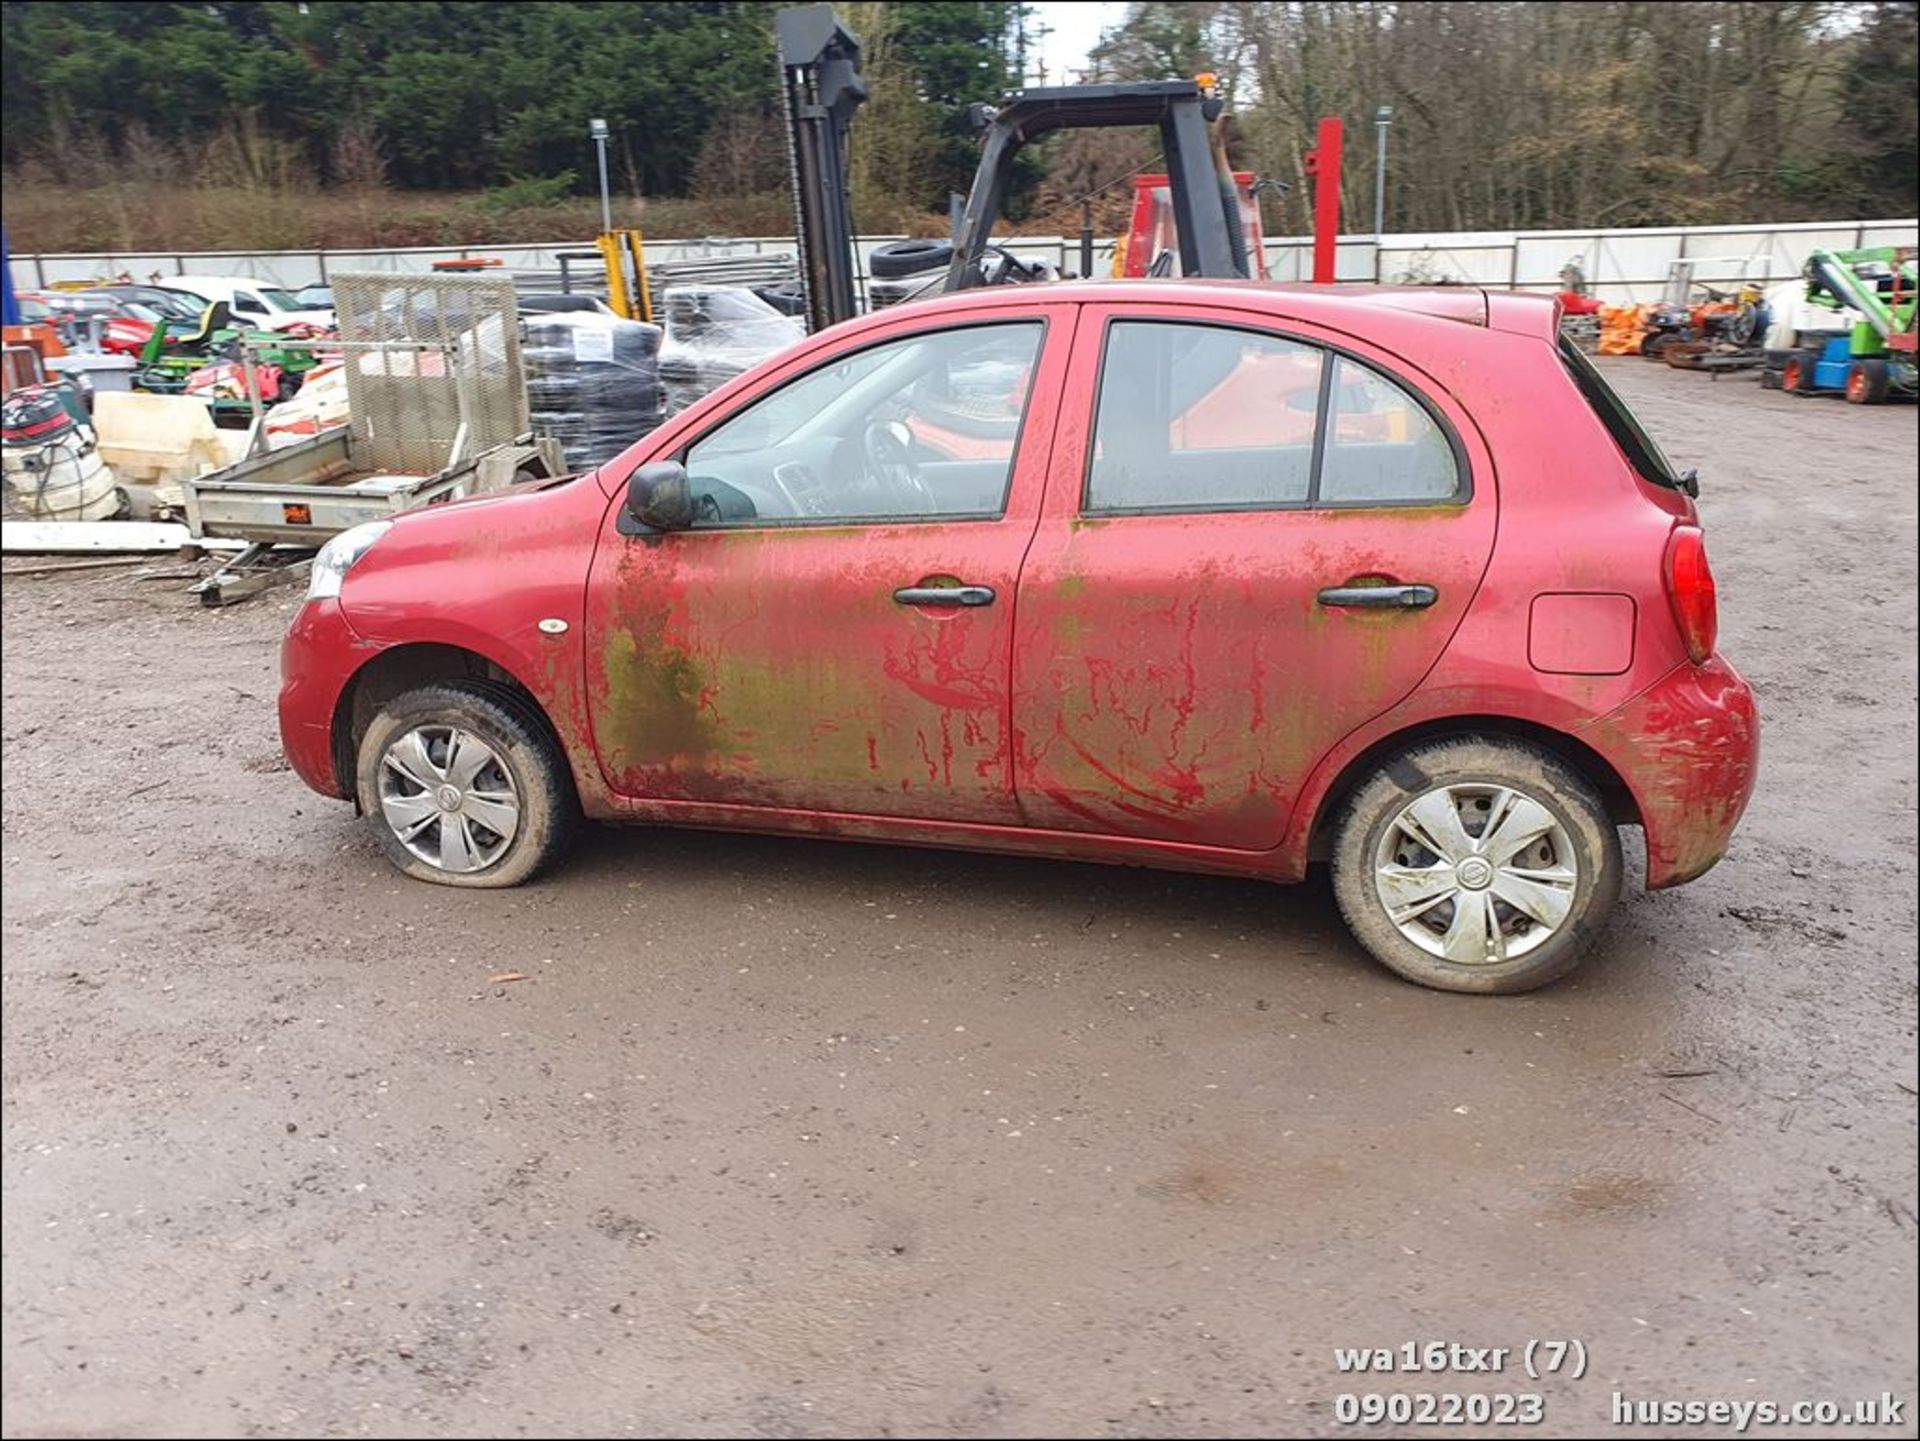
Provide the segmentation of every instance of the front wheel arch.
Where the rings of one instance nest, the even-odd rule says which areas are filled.
[[[482,683],[513,695],[538,718],[558,754],[566,758],[569,753],[544,706],[528,686],[504,667],[475,651],[449,643],[407,642],[380,651],[357,670],[342,689],[335,706],[331,729],[334,768],[345,798],[362,808],[356,781],[359,747],[369,725],[387,702],[404,693],[437,682]]]
[[[1494,714],[1446,717],[1411,726],[1381,738],[1350,759],[1321,797],[1313,813],[1306,859],[1323,863],[1330,855],[1335,824],[1349,798],[1366,779],[1394,755],[1417,745],[1476,736],[1499,736],[1529,742],[1555,755],[1584,778],[1600,796],[1614,825],[1640,826],[1643,822],[1637,801],[1627,783],[1605,757],[1573,735],[1536,723]]]

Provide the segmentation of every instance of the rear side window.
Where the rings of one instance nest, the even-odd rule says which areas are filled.
[[[1183,324],[1115,322],[1107,333],[1087,499],[1090,508],[1108,510],[1251,508],[1305,503],[1310,496],[1315,432],[1325,357],[1317,348],[1249,331]]]
[[[1379,373],[1342,356],[1335,363],[1326,445],[1320,474],[1319,497],[1330,505],[1450,500],[1459,490],[1458,469],[1451,445],[1433,417],[1404,388]]]
[[[1251,510],[1430,503],[1463,498],[1463,475],[1453,443],[1434,416],[1406,388],[1362,363],[1312,344],[1251,330],[1182,322],[1114,321],[1106,335],[1084,510],[1109,513]]]
[[[1638,473],[1649,482],[1669,488],[1679,488],[1679,477],[1665,453],[1589,358],[1566,337],[1562,337],[1559,346],[1563,360],[1577,387]]]

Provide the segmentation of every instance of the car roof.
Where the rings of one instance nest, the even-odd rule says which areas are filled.
[[[205,288],[222,290],[232,288],[285,290],[278,282],[245,276],[191,275],[182,275],[170,278],[166,288],[186,289],[198,292]]]
[[[1155,280],[1131,279],[1082,280],[1041,286],[1011,285],[985,287],[909,302],[916,307],[987,308],[1063,300],[1084,303],[1130,302],[1177,305],[1217,305],[1324,323],[1337,328],[1372,329],[1384,311],[1551,338],[1558,325],[1559,305],[1554,297],[1463,286],[1398,286],[1355,284],[1320,284],[1207,278]]]

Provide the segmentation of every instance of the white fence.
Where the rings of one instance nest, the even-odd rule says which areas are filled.
[[[1920,222],[1910,219],[1654,228],[1349,236],[1338,243],[1337,276],[1344,281],[1407,283],[1442,281],[1527,290],[1557,290],[1561,270],[1571,261],[1580,265],[1595,296],[1614,303],[1658,300],[1672,260],[1692,259],[1697,279],[1714,282],[1787,280],[1798,274],[1810,250],[1917,244]],[[127,274],[144,283],[182,274],[248,275],[291,289],[324,282],[330,273],[346,271],[426,272],[436,259],[499,258],[506,270],[558,271],[562,251],[575,254],[592,248],[585,242],[364,251],[166,252],[16,255],[10,258],[13,281],[21,289]],[[648,259],[663,261],[794,253],[791,237],[649,241]],[[1311,276],[1311,237],[1269,238],[1266,248],[1270,276],[1278,280],[1303,280]],[[1025,255],[1046,257],[1066,272],[1079,273],[1082,248],[1075,237],[1013,237],[1008,246]],[[1112,260],[1111,240],[1095,242],[1093,274],[1106,275]],[[860,240],[862,258],[874,246],[897,236],[870,236]],[[580,262],[582,281],[597,279],[597,264]]]

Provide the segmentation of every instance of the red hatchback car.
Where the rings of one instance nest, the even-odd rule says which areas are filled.
[[[1460,992],[1519,992],[1563,974],[1593,942],[1622,885],[1621,825],[1644,829],[1651,888],[1692,880],[1719,860],[1752,792],[1758,741],[1751,691],[1715,650],[1716,601],[1691,490],[1585,357],[1561,342],[1551,300],[1468,290],[1357,289],[1179,281],[995,288],[888,310],[824,332],[744,375],[588,476],[538,482],[348,531],[324,548],[285,642],[280,718],[287,757],[314,790],[355,802],[400,870],[450,886],[512,886],[553,860],[584,817],[984,849],[1295,880],[1323,859],[1354,935],[1410,980]]]

